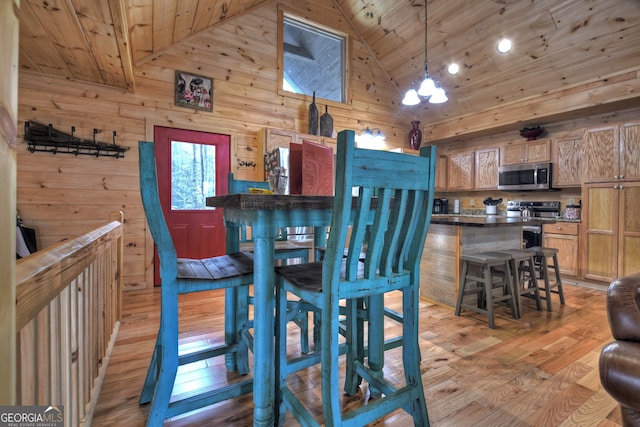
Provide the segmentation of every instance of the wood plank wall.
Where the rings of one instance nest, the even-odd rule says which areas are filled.
[[[112,131],[117,131],[117,143],[131,148],[122,159],[26,152],[26,142],[18,145],[18,209],[26,224],[37,229],[40,248],[79,235],[99,226],[106,213],[122,209],[125,219],[124,283],[126,289],[151,286],[153,247],[148,233],[139,195],[137,140],[152,140],[154,125],[166,126],[229,134],[233,140],[232,170],[239,179],[255,179],[260,175],[254,168],[238,166],[240,161],[255,161],[256,134],[262,127],[276,127],[305,133],[307,128],[307,108],[311,100],[277,95],[277,20],[279,3],[300,15],[348,34],[351,41],[351,105],[331,106],[329,110],[334,119],[334,130],[380,128],[388,138],[390,147],[403,146],[411,119],[411,110],[400,108],[401,93],[389,80],[331,0],[288,2],[268,2],[247,14],[203,32],[145,62],[136,64],[136,88],[134,93],[102,86],[21,72],[19,83],[18,133],[22,136],[24,121],[31,120],[53,125],[56,129],[67,132],[74,126],[78,137],[92,139],[94,127],[99,130],[97,141],[111,142]],[[174,106],[174,73],[176,69],[208,76],[214,78],[213,113],[197,111]]]
[[[16,153],[15,149],[16,137],[18,61],[18,19],[16,14],[19,9],[19,0],[0,2],[0,49],[4,58],[0,63],[0,297],[0,377],[0,405],[14,405],[16,400],[15,388],[16,374],[15,295],[15,274],[16,220],[15,215],[16,201],[15,197],[16,185]]]
[[[306,133],[309,99],[279,95],[277,91],[277,28],[278,6],[348,34],[351,48],[351,104],[341,106],[331,105],[329,111],[334,119],[334,130],[380,128],[387,137],[389,148],[407,146],[406,137],[413,109],[401,106],[402,92],[391,83],[370,52],[331,0],[304,1],[267,2],[244,15],[215,26],[135,65],[135,92],[22,72],[19,81],[19,134],[25,120],[36,120],[68,132],[73,125],[79,137],[92,138],[93,128],[99,128],[98,141],[111,141],[112,130],[118,132],[117,142],[130,148],[123,159],[80,157],[27,152],[25,143],[18,146],[18,209],[28,225],[37,228],[40,245],[48,245],[96,228],[107,211],[122,210],[125,214],[125,253],[124,280],[126,289],[152,286],[153,243],[147,231],[138,189],[137,140],[152,140],[155,125],[229,134],[232,138],[232,170],[239,179],[258,179],[260,172],[239,163],[255,161],[256,133],[265,126]],[[174,106],[174,74],[176,69],[212,77],[214,81],[213,110],[209,113]],[[632,113],[595,115],[545,127],[553,135],[595,125],[639,116],[638,110]],[[490,145],[520,138],[515,131],[508,135],[503,132],[487,137],[448,141],[442,151],[473,145]],[[474,198],[479,201],[489,195],[498,197],[496,192],[471,192],[449,195],[450,198]],[[565,198],[580,199],[580,190],[567,193]],[[513,111],[514,122],[521,120],[521,111]],[[431,125],[422,122],[426,140]]]

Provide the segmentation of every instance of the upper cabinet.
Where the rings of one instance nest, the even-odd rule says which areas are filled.
[[[446,154],[442,154],[438,153],[436,162],[435,179],[434,187],[435,191],[446,191],[448,182],[447,183],[448,170],[447,172],[448,164],[448,158]],[[418,155],[420,154],[420,151],[402,147],[389,150],[394,152],[407,153]]]
[[[640,180],[640,123],[629,123],[627,124],[610,126],[585,130],[585,136],[584,149],[585,159],[583,175],[585,183],[591,183],[613,181],[631,181]]]
[[[498,182],[499,154],[499,147],[493,148],[476,149],[475,156],[475,189],[496,189]]]
[[[448,154],[448,162],[447,175],[448,183],[447,187],[449,191],[458,190],[474,190],[474,177],[475,155],[474,150],[466,150]]]
[[[629,123],[621,126],[620,133],[620,162],[619,179],[626,181],[633,181],[640,180],[640,123]]]
[[[510,142],[503,146],[501,152],[501,164],[506,165],[522,163],[532,163],[550,161],[550,139],[542,139],[523,142]]]
[[[444,154],[437,154],[436,166],[435,187],[435,191],[446,191],[448,183],[448,156]]]
[[[615,180],[619,178],[620,159],[619,152],[619,126],[611,126],[589,129],[585,130],[584,137],[584,154],[583,179],[585,183],[603,182]]]
[[[581,161],[582,153],[582,136],[566,136],[553,138],[551,145],[551,155],[553,183],[553,187],[579,187],[581,183],[582,173],[582,165]]]

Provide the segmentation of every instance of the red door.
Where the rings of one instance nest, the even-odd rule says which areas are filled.
[[[154,139],[156,146],[156,157],[160,200],[178,257],[199,259],[225,254],[225,229],[222,209],[206,208],[206,197],[225,194],[227,190],[230,165],[230,136],[155,126],[154,131]],[[160,283],[157,254],[156,253],[154,278],[156,285]]]

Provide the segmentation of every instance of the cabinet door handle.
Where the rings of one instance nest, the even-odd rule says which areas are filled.
[[[615,186],[612,188],[617,189],[620,187],[618,185],[613,185]]]
[[[614,179],[619,179],[619,177],[620,176],[616,175],[615,174]]]
[[[620,175],[620,179],[624,179],[624,175]]]
[[[621,186],[619,187],[621,190],[625,188],[624,187],[623,185],[619,185]]]

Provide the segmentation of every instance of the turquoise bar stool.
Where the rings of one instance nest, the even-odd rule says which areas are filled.
[[[301,370],[320,363],[324,425],[330,426],[365,426],[396,410],[405,410],[412,418],[415,426],[427,426],[429,422],[420,368],[421,360],[418,342],[418,317],[420,261],[431,216],[435,173],[435,147],[422,147],[420,156],[355,148],[354,131],[341,131],[338,136],[334,206],[328,241],[323,261],[306,264],[276,267],[277,330],[276,335],[276,381],[275,406],[279,425],[283,425],[286,412],[290,412],[302,426],[320,426],[321,422],[304,405],[289,384],[290,377]],[[319,351],[297,358],[287,356],[287,293],[293,293],[320,311],[321,345]],[[384,294],[396,291],[402,292],[402,350],[400,354],[405,375],[404,383],[399,385],[384,377],[385,351],[385,317]],[[382,396],[358,407],[342,408],[343,393],[339,383],[341,354],[346,358],[344,392],[351,397],[358,392],[364,380],[371,391]],[[353,187],[358,188],[358,198],[352,198]]]
[[[214,346],[193,352],[179,355],[178,334],[179,317],[178,312],[178,295],[187,293],[219,289],[230,289],[245,288],[253,282],[253,255],[249,252],[239,252],[200,260],[177,258],[176,251],[162,211],[158,191],[154,144],[150,142],[139,142],[139,156],[140,190],[147,223],[157,249],[160,263],[161,291],[161,307],[160,324],[156,342],[139,401],[140,405],[152,402],[146,426],[161,426],[165,419],[247,393],[252,391],[252,379],[246,378],[217,389],[194,393],[187,398],[170,402],[178,366],[220,356],[227,357],[238,352],[242,345],[234,343]]]
[[[276,239],[275,250],[275,259],[289,263],[294,260],[298,260],[302,263],[309,262],[309,252],[312,248],[312,244],[305,242],[297,242],[290,239],[286,229],[281,229],[280,236]],[[236,180],[233,173],[228,173],[228,194],[241,193],[248,193],[250,188],[269,189],[269,185],[267,182],[243,180]],[[240,227],[232,223],[227,223],[227,228],[235,230],[239,233],[240,250],[252,250],[253,241],[250,237],[250,235],[245,227]],[[233,232],[228,232],[229,236],[233,238]]]

